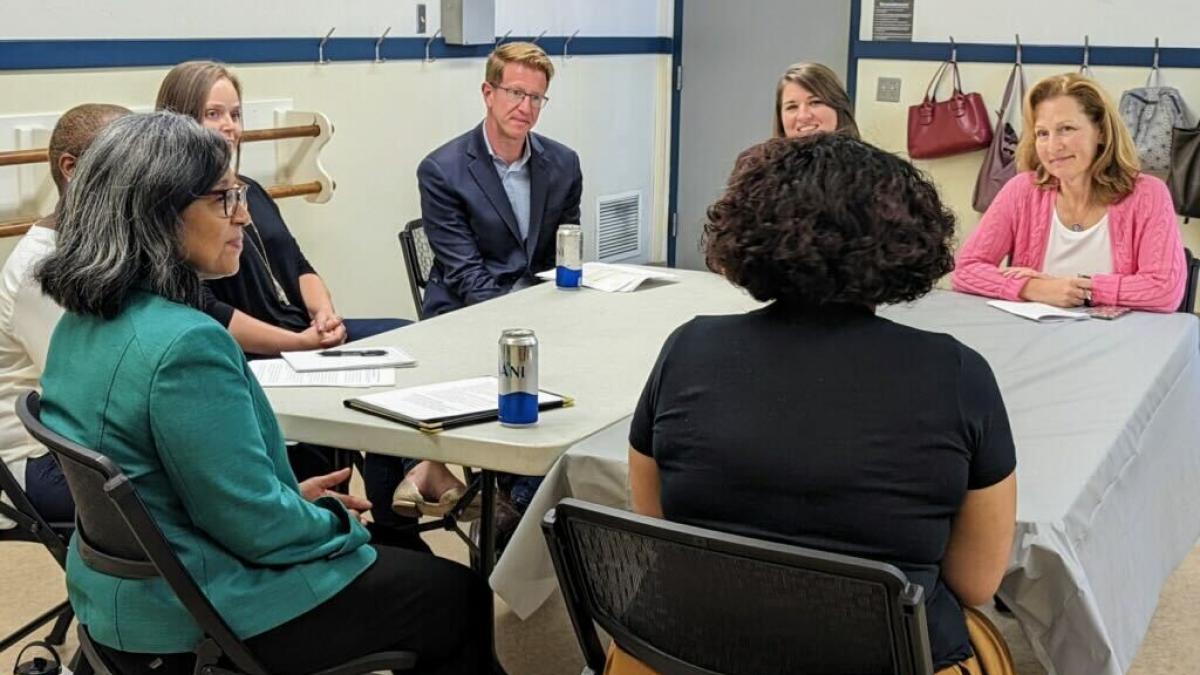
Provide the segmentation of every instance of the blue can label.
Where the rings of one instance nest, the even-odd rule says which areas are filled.
[[[560,288],[577,288],[581,287],[582,279],[582,269],[576,268],[574,269],[559,265],[556,269],[556,285]]]
[[[535,424],[538,420],[538,395],[524,392],[516,392],[499,396],[499,420],[506,425],[528,425]]]

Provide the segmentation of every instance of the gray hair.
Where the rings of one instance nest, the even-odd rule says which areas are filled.
[[[188,116],[164,111],[126,116],[109,124],[85,153],[69,186],[59,215],[56,251],[43,262],[36,273],[45,293],[70,312],[113,318],[138,286],[174,301],[199,307],[202,286],[197,272],[184,261],[181,234],[181,211],[216,185],[228,170],[231,153],[225,140],[216,132],[205,129]]]

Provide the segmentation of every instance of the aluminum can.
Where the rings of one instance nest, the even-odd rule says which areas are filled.
[[[583,240],[581,226],[577,224],[563,224],[558,227],[556,238],[556,285],[559,289],[570,290],[578,290],[582,284],[582,276]]]
[[[538,342],[533,330],[527,329],[504,329],[499,340],[498,381],[498,401],[499,421],[506,426],[528,426],[538,423]]]

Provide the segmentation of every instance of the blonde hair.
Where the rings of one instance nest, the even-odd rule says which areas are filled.
[[[837,112],[837,131],[845,134],[857,140],[861,140],[859,130],[853,116],[853,110],[848,94],[836,74],[827,66],[817,63],[798,63],[790,66],[780,78],[777,84],[774,112],[773,136],[777,138],[785,136],[781,116],[782,94],[786,84],[791,83],[799,85],[823,101]]]
[[[540,71],[546,76],[547,86],[554,76],[554,68],[551,61],[544,51],[534,43],[526,42],[509,42],[497,47],[488,57],[485,69],[485,81],[494,86],[501,83],[505,66],[515,63]]]
[[[1043,188],[1057,186],[1056,179],[1050,175],[1037,156],[1035,134],[1036,109],[1042,102],[1062,96],[1070,96],[1079,104],[1087,118],[1098,127],[1100,135],[1100,143],[1089,171],[1093,198],[1106,205],[1118,202],[1133,191],[1141,167],[1134,143],[1109,96],[1094,80],[1076,73],[1049,76],[1038,82],[1027,94],[1023,109],[1024,126],[1017,150],[1018,167],[1023,171],[1035,171],[1036,183]]]

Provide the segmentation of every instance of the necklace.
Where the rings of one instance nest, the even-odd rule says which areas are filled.
[[[1069,226],[1072,231],[1076,232],[1080,232],[1084,229],[1081,223],[1075,223]]]
[[[251,242],[269,275],[278,299],[281,304],[286,307],[289,303],[287,296],[283,288],[276,278],[271,269],[270,263],[265,254],[265,245],[261,236],[257,228],[253,222],[248,222],[246,228],[254,235],[254,239],[257,240],[257,246],[254,246],[254,242]]]

